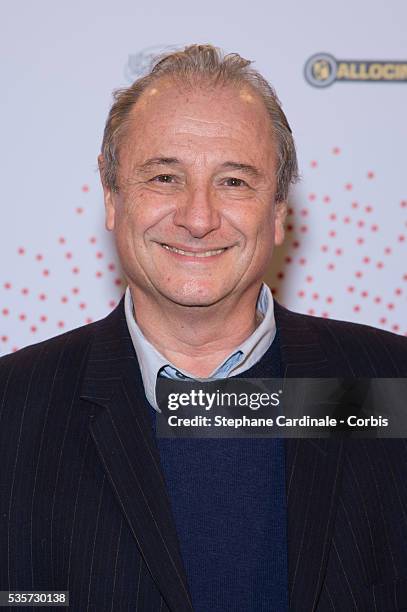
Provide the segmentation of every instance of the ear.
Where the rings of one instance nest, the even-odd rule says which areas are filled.
[[[284,200],[283,202],[277,202],[275,205],[275,226],[274,245],[280,245],[283,243],[285,234],[284,226],[287,213],[287,204]]]
[[[115,224],[115,203],[114,194],[111,188],[106,185],[104,178],[104,173],[105,161],[101,153],[98,157],[98,163],[100,176],[103,189],[104,196],[105,212],[105,226],[108,231],[114,230]]]

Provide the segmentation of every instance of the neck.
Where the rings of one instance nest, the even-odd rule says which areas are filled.
[[[206,377],[238,346],[252,334],[261,321],[255,308],[261,285],[260,281],[242,296],[231,295],[216,304],[206,307],[182,306],[160,297],[153,298],[130,284],[130,288],[133,301],[135,318],[140,329],[148,341],[177,368],[183,369],[198,377]]]

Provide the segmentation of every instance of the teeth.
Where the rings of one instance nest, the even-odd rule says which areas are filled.
[[[174,247],[171,247],[165,244],[160,245],[166,249],[173,252],[178,253],[182,255],[198,257],[207,257],[219,254],[223,252],[223,251],[227,249],[225,248],[198,253],[185,251]]]

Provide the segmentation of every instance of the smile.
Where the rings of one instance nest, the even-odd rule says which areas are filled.
[[[224,252],[228,247],[223,248],[214,250],[203,251],[199,252],[188,251],[184,250],[161,243],[161,246],[167,250],[178,254],[190,257],[196,257],[198,258],[215,256],[220,254]]]

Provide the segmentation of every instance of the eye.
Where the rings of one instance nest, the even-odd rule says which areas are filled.
[[[242,179],[237,178],[233,177],[228,177],[230,178],[225,179],[225,183],[227,186],[234,187],[239,187],[248,186],[246,182]]]
[[[175,177],[172,175],[162,174],[157,176],[150,180],[153,182],[165,183],[170,184],[174,181]]]

